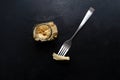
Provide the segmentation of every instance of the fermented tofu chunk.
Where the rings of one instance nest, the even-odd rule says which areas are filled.
[[[54,60],[70,60],[70,57],[68,56],[61,56],[55,53],[52,54],[54,55],[52,55]]]

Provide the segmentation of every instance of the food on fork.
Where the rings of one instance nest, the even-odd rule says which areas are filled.
[[[55,40],[53,39],[57,38],[58,34],[57,26],[53,23],[55,22],[50,21],[52,22],[41,23],[36,25],[33,31],[33,38],[37,41],[42,41],[40,42]]]
[[[61,56],[55,53],[52,54],[54,55],[52,55],[54,60],[62,60],[60,61],[66,60],[70,60],[70,57],[68,56]]]

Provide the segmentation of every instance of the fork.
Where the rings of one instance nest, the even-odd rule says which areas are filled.
[[[70,39],[66,40],[61,47],[58,53],[58,55],[63,56],[65,56],[68,51],[70,48],[71,47],[73,38],[75,37],[78,32],[83,26],[91,16],[95,10],[94,8],[90,7],[83,19],[78,28]]]

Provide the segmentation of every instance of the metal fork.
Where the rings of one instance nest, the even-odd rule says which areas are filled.
[[[93,13],[95,9],[91,7],[90,7],[83,19],[78,28],[71,38],[65,41],[61,47],[58,53],[58,55],[63,56],[65,56],[68,51],[70,48],[71,47],[73,38],[75,37],[78,32],[83,26],[87,21]]]

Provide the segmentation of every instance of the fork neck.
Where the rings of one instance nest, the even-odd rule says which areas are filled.
[[[78,32],[79,31],[79,27],[70,39],[72,41]]]

